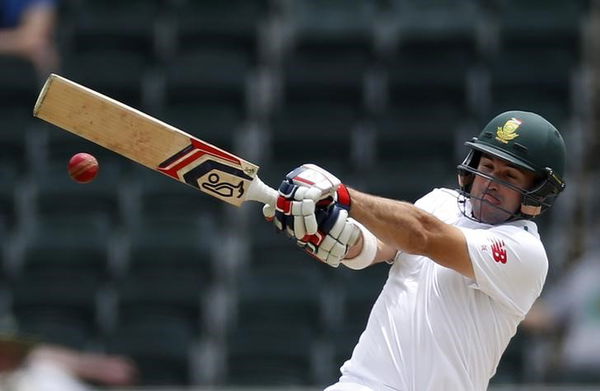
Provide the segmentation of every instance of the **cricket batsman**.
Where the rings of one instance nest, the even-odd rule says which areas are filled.
[[[558,130],[540,115],[522,111],[509,111],[496,116],[484,127],[479,136],[466,143],[470,152],[458,167],[458,189],[437,188],[413,204],[367,194],[344,185],[332,174],[312,164],[306,164],[291,171],[281,183],[276,208],[265,206],[263,213],[280,230],[285,232],[315,258],[334,267],[340,264],[357,270],[382,262],[391,263],[388,279],[372,309],[366,326],[350,358],[342,366],[340,380],[325,391],[485,391],[504,351],[517,328],[542,290],[548,270],[548,259],[533,219],[551,207],[559,193],[564,190],[565,144]],[[389,181],[402,181],[402,172],[399,166],[399,176]]]

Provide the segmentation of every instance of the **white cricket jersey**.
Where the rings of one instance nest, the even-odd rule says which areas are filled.
[[[388,279],[371,312],[366,328],[354,350],[351,359],[342,365],[340,383],[330,389],[361,389],[377,391],[481,391],[486,389],[502,355],[517,327],[541,292],[546,277],[548,265],[546,253],[533,222],[522,220],[494,226],[475,222],[463,216],[457,204],[458,192],[447,189],[436,189],[414,204],[447,223],[457,226],[464,232],[476,279],[470,279],[423,256],[398,253],[390,270]],[[354,382],[356,388],[346,388]]]

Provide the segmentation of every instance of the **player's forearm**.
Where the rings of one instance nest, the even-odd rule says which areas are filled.
[[[352,207],[350,215],[366,227],[382,242],[388,247],[414,254],[422,254],[426,248],[429,216],[425,213],[410,203],[383,198],[363,193],[354,189],[349,189],[352,201]]]

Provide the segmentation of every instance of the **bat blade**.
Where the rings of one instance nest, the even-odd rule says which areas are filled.
[[[120,102],[58,75],[52,74],[48,78],[41,91],[34,108],[34,116],[115,152],[134,161],[231,204],[239,206],[245,201],[252,200],[274,205],[277,197],[277,192],[263,183],[257,176],[258,166]]]

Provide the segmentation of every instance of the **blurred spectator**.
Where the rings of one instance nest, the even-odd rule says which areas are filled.
[[[0,391],[23,391],[27,390],[46,391],[86,391],[90,389],[83,381],[110,386],[126,386],[134,384],[137,375],[137,371],[134,365],[128,360],[122,357],[99,354],[80,352],[56,346],[40,344],[36,345],[32,342],[18,338],[8,337],[0,337]]]
[[[44,75],[57,69],[59,64],[59,58],[54,39],[54,32],[57,16],[57,0],[0,0],[0,55],[15,55],[31,61],[40,75]]]
[[[547,360],[557,360],[546,364],[547,380],[552,382],[567,383],[600,383],[600,304],[600,286],[597,281],[600,274],[600,246],[596,245],[590,248],[579,263],[574,266],[561,280],[544,294],[533,307],[523,324],[529,330],[559,337],[558,357],[553,358],[552,355],[546,355]]]

